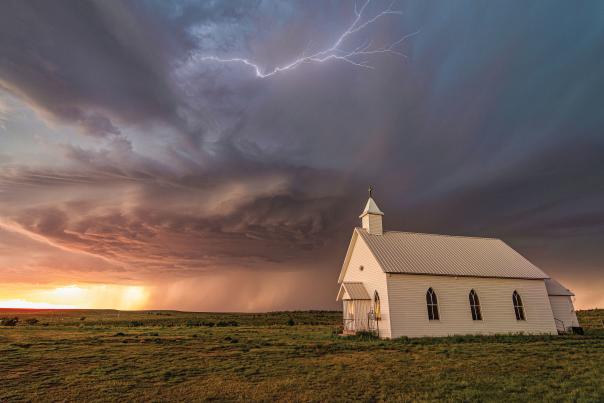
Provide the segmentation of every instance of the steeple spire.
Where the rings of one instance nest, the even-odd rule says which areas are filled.
[[[384,214],[379,208],[374,200],[372,196],[373,189],[370,185],[368,190],[369,198],[365,207],[362,213],[359,217],[362,221],[362,228],[366,229],[370,234],[377,235],[383,235],[382,222],[382,217]]]

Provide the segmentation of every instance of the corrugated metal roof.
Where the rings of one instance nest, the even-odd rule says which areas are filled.
[[[371,299],[367,291],[362,283],[358,282],[345,282],[341,284],[345,290],[350,298],[354,300],[369,300]]]
[[[547,288],[548,295],[553,296],[574,296],[575,294],[555,280],[550,278],[545,280],[546,290]]]
[[[546,274],[502,241],[498,239],[401,232],[385,232],[381,235],[372,235],[362,228],[355,229],[366,243],[386,273],[430,274],[435,275],[486,277],[540,279],[550,278]]]

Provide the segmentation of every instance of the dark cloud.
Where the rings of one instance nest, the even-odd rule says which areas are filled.
[[[170,60],[183,52],[187,44],[173,40],[173,36],[159,24],[159,19],[136,4],[112,2],[68,1],[53,4],[45,1],[10,1],[3,4],[0,18],[0,86],[24,98],[51,119],[79,125],[93,135],[119,134],[115,120],[131,123],[146,123],[154,119],[162,119],[178,125],[177,109],[180,102],[168,81]]]

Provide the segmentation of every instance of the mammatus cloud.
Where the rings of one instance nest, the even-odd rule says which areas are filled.
[[[82,283],[144,288],[152,307],[247,310],[334,307],[335,283],[347,242],[365,198],[367,185],[372,183],[388,229],[501,237],[538,265],[578,293],[578,306],[603,304],[596,291],[602,284],[602,177],[602,105],[603,64],[601,5],[594,3],[582,8],[561,2],[546,5],[509,2],[485,6],[444,2],[373,2],[355,15],[353,2],[225,2],[175,3],[26,1],[0,5],[0,102],[10,93],[11,103],[0,103],[0,273],[5,284],[40,282],[53,289]],[[250,80],[249,67],[229,68],[190,55],[242,56],[269,71],[299,58],[305,48],[312,55],[339,41],[345,29],[354,31],[340,49],[382,49],[421,29],[421,34],[404,43],[407,58],[371,57],[371,70],[343,63],[311,63],[265,80]],[[385,10],[403,10],[403,15],[383,15],[368,25],[349,25],[362,13],[369,22]]]
[[[78,174],[67,172],[37,172],[15,169],[0,176],[3,193],[7,193],[4,227],[38,241],[69,251],[80,252],[129,267],[134,275],[146,277],[165,271],[177,276],[224,267],[247,267],[253,270],[258,262],[285,262],[292,257],[322,246],[336,229],[344,212],[340,192],[330,190],[330,182],[342,180],[340,174],[325,170],[321,173],[305,168],[259,166],[250,160],[246,165],[248,171],[214,167],[204,174],[171,175],[129,151],[124,169],[116,165],[97,164],[98,155],[80,150],[74,155],[70,149],[68,154],[77,161],[96,161]],[[44,195],[42,206],[37,196],[32,202],[10,206],[8,197],[15,201],[33,195]]]

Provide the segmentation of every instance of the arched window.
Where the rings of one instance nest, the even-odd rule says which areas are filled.
[[[426,299],[428,312],[428,316],[429,320],[439,320],[438,304],[437,299],[436,293],[434,292],[432,288],[429,288],[426,294]]]
[[[381,311],[380,300],[379,295],[377,291],[375,291],[374,296],[374,311],[376,321],[381,319]]]
[[[517,291],[513,291],[513,304],[516,317],[517,320],[525,320],[525,315],[522,300],[520,296]]]
[[[482,316],[481,311],[479,299],[477,293],[472,289],[469,294],[469,299],[472,316],[473,321],[474,320],[482,320]]]

